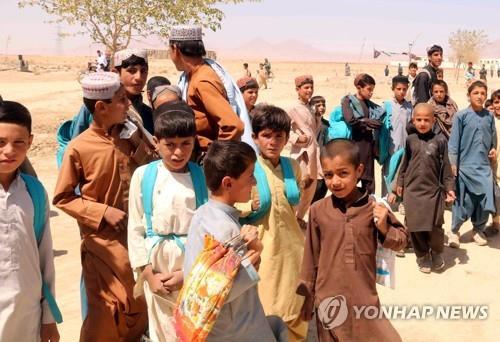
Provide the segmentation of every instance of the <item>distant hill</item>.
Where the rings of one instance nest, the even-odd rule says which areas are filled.
[[[246,42],[235,48],[229,47],[216,47],[217,55],[222,58],[231,59],[238,59],[261,60],[266,57],[272,60],[289,61],[314,61],[319,62],[342,61],[352,60],[358,57],[353,54],[346,52],[333,52],[321,50],[299,40],[288,40],[276,43],[272,43],[260,38],[256,38]]]

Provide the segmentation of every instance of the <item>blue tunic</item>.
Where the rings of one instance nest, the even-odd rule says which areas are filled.
[[[468,218],[472,218],[474,228],[481,230],[487,222],[488,213],[495,213],[494,194],[492,172],[488,155],[490,150],[496,147],[496,130],[493,116],[485,109],[477,113],[470,107],[457,113],[454,119],[448,147],[449,157],[451,165],[456,165],[458,170],[457,185],[457,199],[453,207],[453,217],[452,230],[456,232]]]

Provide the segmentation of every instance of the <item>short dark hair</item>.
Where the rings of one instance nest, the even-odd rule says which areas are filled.
[[[443,54],[443,50],[441,46],[437,45],[432,45],[427,51],[427,53],[428,57],[429,57],[436,52],[438,52],[442,55]]]
[[[252,129],[254,134],[257,135],[262,131],[266,129],[270,129],[275,132],[285,132],[288,136],[291,128],[291,120],[288,114],[281,108],[277,107],[273,105],[263,104],[259,104],[253,109],[252,114]]]
[[[311,106],[313,106],[320,102],[326,103],[325,97],[317,95],[312,97],[311,98],[309,102]]]
[[[418,66],[417,63],[413,62],[412,61],[409,65],[409,68],[417,68],[418,70]]]
[[[218,140],[212,142],[204,159],[203,165],[207,186],[212,192],[216,191],[220,188],[223,178],[227,176],[234,178],[238,178],[243,174],[250,164],[255,163],[257,159],[256,154],[252,147],[244,142],[232,141],[216,141]]]
[[[392,80],[392,86],[393,90],[395,88],[397,84],[402,84],[409,85],[409,81],[408,77],[404,76],[396,75],[398,76],[393,77]]]
[[[144,58],[134,55],[133,55],[128,58],[122,61],[120,66],[115,66],[119,73],[121,69],[125,69],[131,66],[144,66],[148,67],[148,63]]]
[[[499,89],[495,91],[491,94],[491,98],[492,102],[496,100],[500,99],[500,89]]]
[[[367,86],[371,85],[375,86],[376,84],[375,79],[371,76],[368,74],[361,74],[356,77],[354,85],[363,88]]]
[[[433,82],[432,81],[431,88],[431,92],[432,92],[435,86],[442,86],[445,90],[446,94],[448,94],[449,90],[447,83],[443,80],[437,80]]]
[[[199,40],[189,41],[182,41],[170,40],[169,43],[170,46],[174,46],[178,48],[183,55],[191,57],[202,57],[206,55],[206,52],[203,41]]]
[[[156,87],[166,85],[171,85],[171,83],[166,77],[160,76],[154,76],[149,79],[146,87],[148,92],[152,92]]]
[[[486,108],[492,105],[492,101],[491,99],[487,99],[484,104],[485,109]]]
[[[249,66],[248,63],[243,63],[243,64],[244,67],[248,67]]]
[[[109,104],[110,103],[112,102],[112,99],[99,100],[93,99],[89,99],[84,97],[83,100],[83,102],[86,108],[88,109],[91,114],[94,114],[95,110],[95,106],[98,101],[101,101]]]
[[[11,101],[3,101],[0,96],[0,123],[6,123],[15,124],[26,128],[30,135],[32,130],[32,122],[31,115],[28,109],[23,105],[17,102]]]
[[[484,88],[486,91],[486,93],[488,89],[487,84],[480,80],[476,80],[478,81],[474,81],[468,88],[467,94],[470,95],[470,94],[474,89],[479,87],[480,88]]]
[[[330,158],[332,159],[338,156],[344,158],[351,164],[355,167],[358,167],[361,163],[361,159],[359,147],[350,140],[344,139],[334,139],[327,143],[323,148],[321,152],[321,159]]]
[[[154,123],[154,136],[158,139],[181,137],[196,137],[196,128],[194,114],[192,110],[190,111],[178,109],[174,109],[172,110],[165,110],[158,115]]]

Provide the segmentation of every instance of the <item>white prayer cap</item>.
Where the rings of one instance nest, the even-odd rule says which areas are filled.
[[[153,102],[154,102],[159,95],[165,92],[170,92],[174,94],[180,99],[182,96],[181,90],[178,86],[174,85],[164,85],[162,86],[158,86],[154,88],[151,98]]]
[[[129,58],[133,55],[143,58],[146,62],[147,64],[148,60],[147,55],[147,50],[145,49],[125,49],[123,50],[117,51],[114,56],[114,66],[117,67],[121,66],[123,61],[128,59]]]
[[[83,97],[87,99],[94,100],[107,100],[111,99],[121,86],[120,79],[117,73],[109,72],[100,72],[96,73],[92,73],[84,77],[81,81],[83,92]]]
[[[171,41],[193,41],[202,40],[202,27],[198,25],[180,25],[172,27],[170,32],[169,39]]]

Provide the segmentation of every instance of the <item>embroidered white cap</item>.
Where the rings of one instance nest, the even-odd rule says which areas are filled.
[[[181,90],[178,86],[174,85],[162,85],[164,86],[159,86],[154,88],[153,92],[151,97],[153,102],[155,101],[158,96],[165,92],[170,92],[174,94],[180,99],[182,96]]]
[[[169,41],[193,41],[202,40],[202,27],[198,25],[180,25],[172,27],[169,36]]]
[[[117,73],[109,72],[99,72],[97,73],[92,73],[84,77],[81,81],[83,92],[83,97],[92,100],[106,100],[111,99],[121,86],[120,79]]]
[[[134,55],[137,57],[143,58],[146,62],[147,64],[148,60],[147,55],[147,50],[145,49],[125,49],[123,50],[117,51],[114,56],[114,66],[117,67],[121,66],[123,61],[126,60]]]

